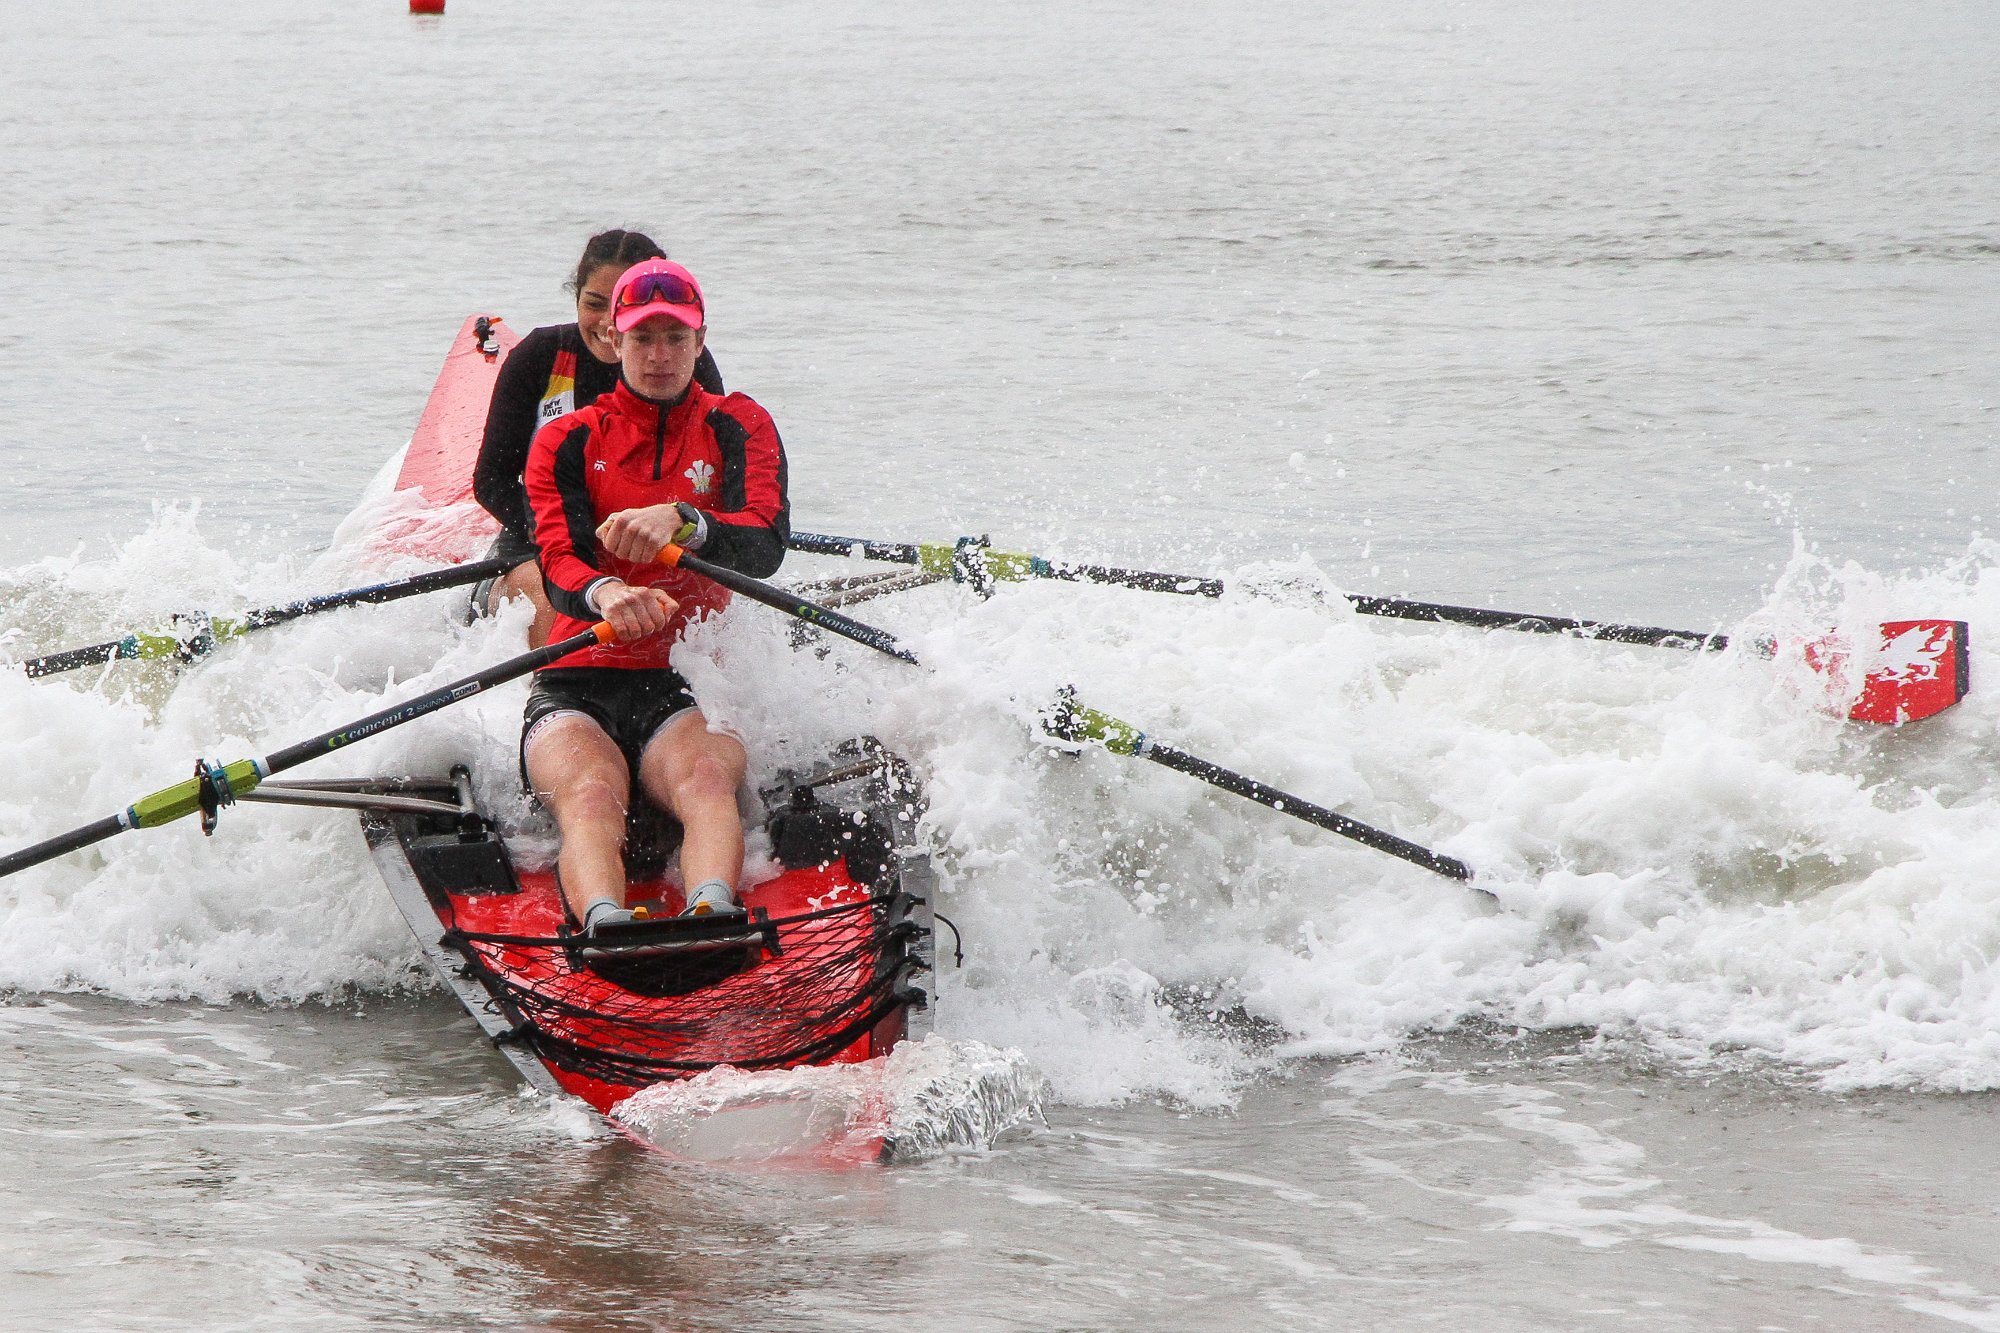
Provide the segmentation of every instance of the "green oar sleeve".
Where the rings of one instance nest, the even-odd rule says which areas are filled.
[[[1048,561],[1030,554],[995,550],[977,546],[968,548],[973,557],[980,561],[989,577],[1004,582],[1026,581],[1036,577],[1053,577],[1053,568]],[[955,574],[958,547],[941,543],[921,543],[917,546],[919,566],[929,573],[949,577]]]
[[[1114,754],[1143,757],[1153,746],[1143,731],[1113,716],[1077,703],[1065,692],[1048,724],[1049,731],[1062,740],[1097,743]]]
[[[127,809],[124,822],[128,828],[152,828],[180,819],[200,811],[200,778],[191,778],[143,797]],[[255,789],[263,775],[256,760],[243,760],[223,766],[222,773],[232,794],[240,794]]]

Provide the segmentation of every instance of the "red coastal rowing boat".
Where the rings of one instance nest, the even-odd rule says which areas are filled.
[[[858,740],[808,772],[783,774],[763,794],[772,849],[782,872],[740,893],[748,917],[677,918],[683,889],[659,871],[670,844],[632,852],[630,901],[649,904],[656,915],[587,942],[572,934],[552,872],[517,866],[494,821],[478,808],[469,774],[314,784],[331,804],[355,804],[378,867],[436,972],[532,1086],[608,1112],[639,1089],[721,1068],[760,1070],[863,1062],[883,1055],[929,1017],[924,981],[931,965],[930,866],[914,838],[921,797],[907,766],[877,743]],[[380,534],[384,547],[459,562],[475,556],[498,528],[471,497],[471,479],[497,368],[517,339],[496,318],[468,318],[445,361],[398,477],[399,506]],[[888,1152],[886,1124],[842,1127],[842,1143],[865,1156]]]
[[[376,798],[361,820],[378,867],[434,969],[527,1080],[541,1091],[575,1096],[604,1113],[643,1087],[716,1069],[773,1070],[808,1064],[856,1063],[884,1055],[929,1014],[923,980],[930,967],[929,866],[924,857],[895,845],[914,822],[916,804],[897,761],[879,748],[858,747],[818,772],[789,777],[766,796],[781,873],[741,893],[749,917],[679,918],[680,888],[667,878],[634,879],[630,899],[651,904],[658,916],[588,942],[570,933],[553,874],[516,867],[493,822],[479,811],[465,768],[445,780],[391,779],[341,785]]]

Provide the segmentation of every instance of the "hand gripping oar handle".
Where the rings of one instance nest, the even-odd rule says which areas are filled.
[[[213,619],[201,613],[184,618],[188,625],[179,631],[133,632],[120,639],[25,660],[20,664],[31,679],[115,660],[179,658],[187,662],[244,633],[348,605],[382,603],[475,582],[507,571],[515,561],[484,560],[346,591],[313,597],[246,613],[240,620]]]
[[[1111,716],[1080,706],[1066,690],[1047,728],[1061,740],[1092,740],[1115,753],[1147,759],[1437,873],[1466,883],[1474,874],[1467,864],[1316,805],[1185,752],[1151,741],[1143,732]],[[813,604],[760,581],[706,562],[671,544],[662,550],[660,561],[709,578],[741,594],[817,626],[915,665],[918,660],[900,645],[893,635]]]
[[[227,765],[198,762],[196,776],[140,798],[122,812],[0,858],[0,878],[131,829],[155,827],[201,811],[205,830],[212,828],[215,810],[256,787],[265,778],[463,700],[489,688],[524,675],[594,643],[611,643],[616,636],[608,623],[600,622],[589,630],[510,659],[414,699],[285,748],[262,759],[241,760]]]

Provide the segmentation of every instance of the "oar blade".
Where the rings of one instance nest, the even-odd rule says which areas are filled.
[[[1845,702],[1856,665],[1866,666],[1861,690],[1844,714],[1852,721],[1895,726],[1935,715],[1963,700],[1969,685],[1969,627],[1966,621],[1924,619],[1882,622],[1879,642],[1857,662],[1849,644],[1836,634],[1800,646],[1804,662],[1825,679],[1830,696]]]
[[[1935,715],[1963,700],[1969,685],[1969,625],[1963,621],[1932,619],[1885,622],[1881,627],[1882,639],[1861,693],[1847,715],[1853,720],[1886,725],[1898,725]]]

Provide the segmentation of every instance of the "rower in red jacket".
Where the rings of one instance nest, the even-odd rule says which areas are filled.
[[[618,642],[584,649],[537,674],[523,721],[523,769],[533,790],[554,815],[563,839],[559,865],[566,901],[585,930],[630,919],[621,854],[630,802],[649,799],[678,819],[684,831],[680,857],[688,913],[735,910],[744,839],[735,797],[747,763],[739,740],[709,728],[685,680],[671,668],[669,656],[691,616],[723,606],[727,592],[656,560],[661,548],[673,541],[711,561],[762,578],[779,568],[789,530],[785,458],[771,417],[745,394],[713,395],[692,380],[706,334],[704,298],[691,273],[667,260],[648,260],[622,274],[613,290],[613,322],[622,380],[610,394],[541,428],[534,439],[525,476],[546,589],[556,613],[552,641],[607,619],[618,632]]]
[[[512,561],[508,573],[478,585],[472,596],[473,614],[489,614],[503,597],[527,596],[536,613],[527,637],[530,648],[544,645],[553,617],[536,563],[533,514],[525,494],[523,476],[534,436],[545,422],[592,403],[615,387],[621,372],[612,339],[611,289],[626,269],[644,260],[668,256],[644,233],[614,229],[591,236],[567,286],[575,300],[576,323],[535,328],[506,356],[496,380],[474,475],[475,497],[503,526],[487,556]],[[723,381],[709,351],[705,348],[696,364],[695,381],[710,392],[724,393]]]

